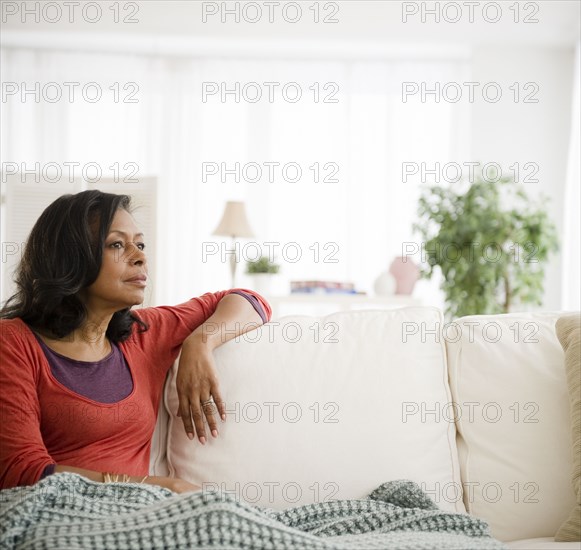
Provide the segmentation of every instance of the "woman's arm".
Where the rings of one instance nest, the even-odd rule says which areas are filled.
[[[218,435],[217,425],[213,406],[202,407],[202,402],[212,398],[223,421],[226,419],[226,407],[219,390],[218,382],[215,372],[212,351],[217,347],[234,338],[257,328],[263,324],[263,320],[247,299],[237,294],[228,294],[221,299],[212,315],[183,341],[176,382],[179,404],[178,416],[181,416],[188,438],[193,439],[195,433],[201,443],[205,445],[206,437],[203,420],[205,415],[213,438]]]
[[[160,306],[134,309],[133,313],[150,326],[149,330],[144,332],[135,331],[129,339],[119,345],[123,348],[135,347],[140,354],[144,355],[151,368],[159,370],[158,374],[165,379],[167,372],[178,356],[186,339],[197,329],[212,318],[219,308],[223,310],[232,299],[243,305],[244,311],[251,312],[251,319],[258,319],[253,312],[255,306],[261,313],[266,323],[270,320],[272,313],[271,307],[265,299],[253,290],[242,288],[235,288],[214,292],[208,292],[202,295],[173,306]],[[205,336],[210,337],[210,332],[219,330],[219,323],[213,326],[207,325]],[[245,319],[241,317],[232,321],[246,323]],[[256,327],[248,326],[244,332]]]
[[[39,374],[40,365],[28,345],[16,320],[0,320],[0,489],[26,485],[32,485],[38,481],[44,469],[54,462],[43,441],[40,428],[41,416],[41,409],[37,393],[37,381]]]
[[[161,486],[174,492],[178,493],[201,490],[199,487],[179,478],[172,478],[160,476],[149,476],[142,482],[148,484]],[[92,470],[85,469],[67,465],[56,465],[54,473],[65,472],[69,472],[78,474],[91,480],[97,482],[104,482],[104,473]],[[141,483],[144,477],[129,476],[129,482],[136,483]]]
[[[263,324],[263,320],[246,298],[234,293],[224,296],[219,302],[213,315],[197,328],[192,333],[184,342],[184,345],[193,345],[206,344],[211,351],[226,342],[249,331],[257,328]]]

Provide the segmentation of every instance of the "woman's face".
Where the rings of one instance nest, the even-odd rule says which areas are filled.
[[[143,236],[131,215],[125,209],[119,209],[114,216],[110,229],[105,241],[101,268],[98,276],[94,283],[87,288],[84,293],[87,309],[111,310],[112,312],[143,303],[147,277],[146,255],[143,250],[145,246]]]

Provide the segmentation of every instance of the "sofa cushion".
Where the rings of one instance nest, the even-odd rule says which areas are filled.
[[[575,314],[559,318],[556,324],[557,336],[565,352],[565,364],[569,395],[571,415],[571,425],[572,445],[571,449],[573,460],[572,480],[577,499],[576,504],[571,511],[568,519],[559,529],[555,537],[555,541],[581,541],[581,315]]]
[[[178,403],[175,385],[176,365],[166,388],[166,402],[170,413],[167,454],[169,473],[202,486],[206,491],[225,490],[248,502],[277,509],[334,499],[361,498],[386,480],[409,479],[420,484],[444,510],[464,512],[455,439],[456,435],[453,417],[446,421],[429,411],[444,409],[450,400],[444,343],[433,338],[424,338],[426,331],[436,332],[442,321],[440,310],[428,306],[389,310],[342,312],[323,317],[291,316],[280,318],[226,343],[213,351],[223,398],[228,410],[226,423],[219,423],[220,436],[203,445],[186,437],[181,419],[176,416]]]
[[[168,476],[169,473],[167,465],[167,440],[169,417],[167,409],[163,402],[165,398],[165,390],[159,405],[155,429],[152,436],[150,453],[149,474],[155,476]],[[168,373],[164,387],[168,384],[170,373]]]
[[[489,522],[493,536],[504,541],[543,537],[553,537],[575,503],[575,496],[569,481],[572,463],[570,436],[571,425],[563,353],[554,329],[559,313],[516,313],[504,315],[465,317],[449,324],[444,332],[448,353],[452,394],[458,408],[458,446],[464,486],[464,499],[467,511]]]

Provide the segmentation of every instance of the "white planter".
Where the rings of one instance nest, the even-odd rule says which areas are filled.
[[[394,295],[396,288],[396,281],[392,274],[387,271],[383,271],[377,278],[374,283],[374,291],[377,296],[385,296]]]
[[[275,274],[269,273],[258,273],[252,274],[250,276],[252,283],[251,289],[257,292],[262,295],[267,295],[272,292],[273,278]]]

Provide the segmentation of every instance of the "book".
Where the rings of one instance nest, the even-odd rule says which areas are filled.
[[[312,280],[310,281],[291,281],[291,293],[318,293],[323,294],[330,293],[357,294],[353,283],[346,282],[328,281]]]

